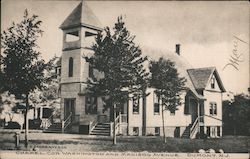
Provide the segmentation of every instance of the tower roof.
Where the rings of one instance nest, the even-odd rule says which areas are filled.
[[[83,26],[91,28],[98,30],[101,30],[102,26],[100,22],[93,12],[92,11],[87,5],[85,2],[81,2],[70,14],[64,21],[61,25],[60,27],[61,29],[65,29],[74,27],[79,26]]]

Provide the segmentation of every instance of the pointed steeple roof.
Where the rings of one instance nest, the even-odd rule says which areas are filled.
[[[83,26],[91,28],[98,30],[101,30],[102,28],[102,26],[100,22],[93,12],[92,11],[87,5],[85,2],[81,2],[71,13],[64,21],[61,25],[60,27],[61,29],[65,29],[74,27],[79,26]]]

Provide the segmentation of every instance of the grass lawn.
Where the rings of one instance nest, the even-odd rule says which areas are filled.
[[[112,137],[97,137],[93,136],[70,134],[41,133],[29,133],[29,143],[30,149],[37,146],[40,151],[46,150],[56,151],[60,150],[65,151],[117,151],[121,152],[125,151],[140,152],[144,151],[153,152],[198,152],[199,149],[207,150],[211,148],[217,152],[219,149],[223,149],[225,153],[235,153],[239,152],[244,153],[250,152],[250,137],[236,137],[230,136],[219,139],[206,139],[208,140],[197,139],[189,140],[191,139],[168,138],[166,145],[163,141],[163,137],[158,137],[150,136],[146,137],[124,136],[117,136],[117,145],[112,145]],[[0,133],[0,150],[13,150],[15,146],[14,133]],[[24,139],[24,134],[21,134],[21,145],[20,149],[24,149],[23,141]]]

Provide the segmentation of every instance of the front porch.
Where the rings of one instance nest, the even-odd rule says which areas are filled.
[[[211,108],[215,108],[210,106],[206,100],[203,100],[191,97],[190,99],[189,97],[189,113],[191,116],[191,124],[188,126],[190,127],[188,133],[185,135],[192,139],[197,138],[217,138],[222,136],[222,120],[217,117],[217,110]]]
[[[116,119],[115,117],[115,121],[116,122],[110,121],[108,116],[106,115],[86,115],[82,117],[79,115],[75,115],[71,112],[65,119],[55,123],[53,121],[53,116],[50,116],[47,121],[48,121],[47,125],[48,125],[44,131],[47,132],[56,132],[69,133],[78,134],[93,135],[97,135],[112,136],[113,134],[114,128],[113,130],[114,123],[115,123],[116,133],[118,135],[122,134],[125,135],[127,134],[127,129],[128,121],[127,114],[124,114],[118,113]]]

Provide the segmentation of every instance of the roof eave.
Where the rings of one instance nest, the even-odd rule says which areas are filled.
[[[102,28],[91,25],[85,24],[83,23],[79,24],[81,23],[72,25],[64,26],[60,26],[59,28],[62,30],[70,29],[80,27],[84,27],[96,30],[97,31],[102,31],[103,29]]]

